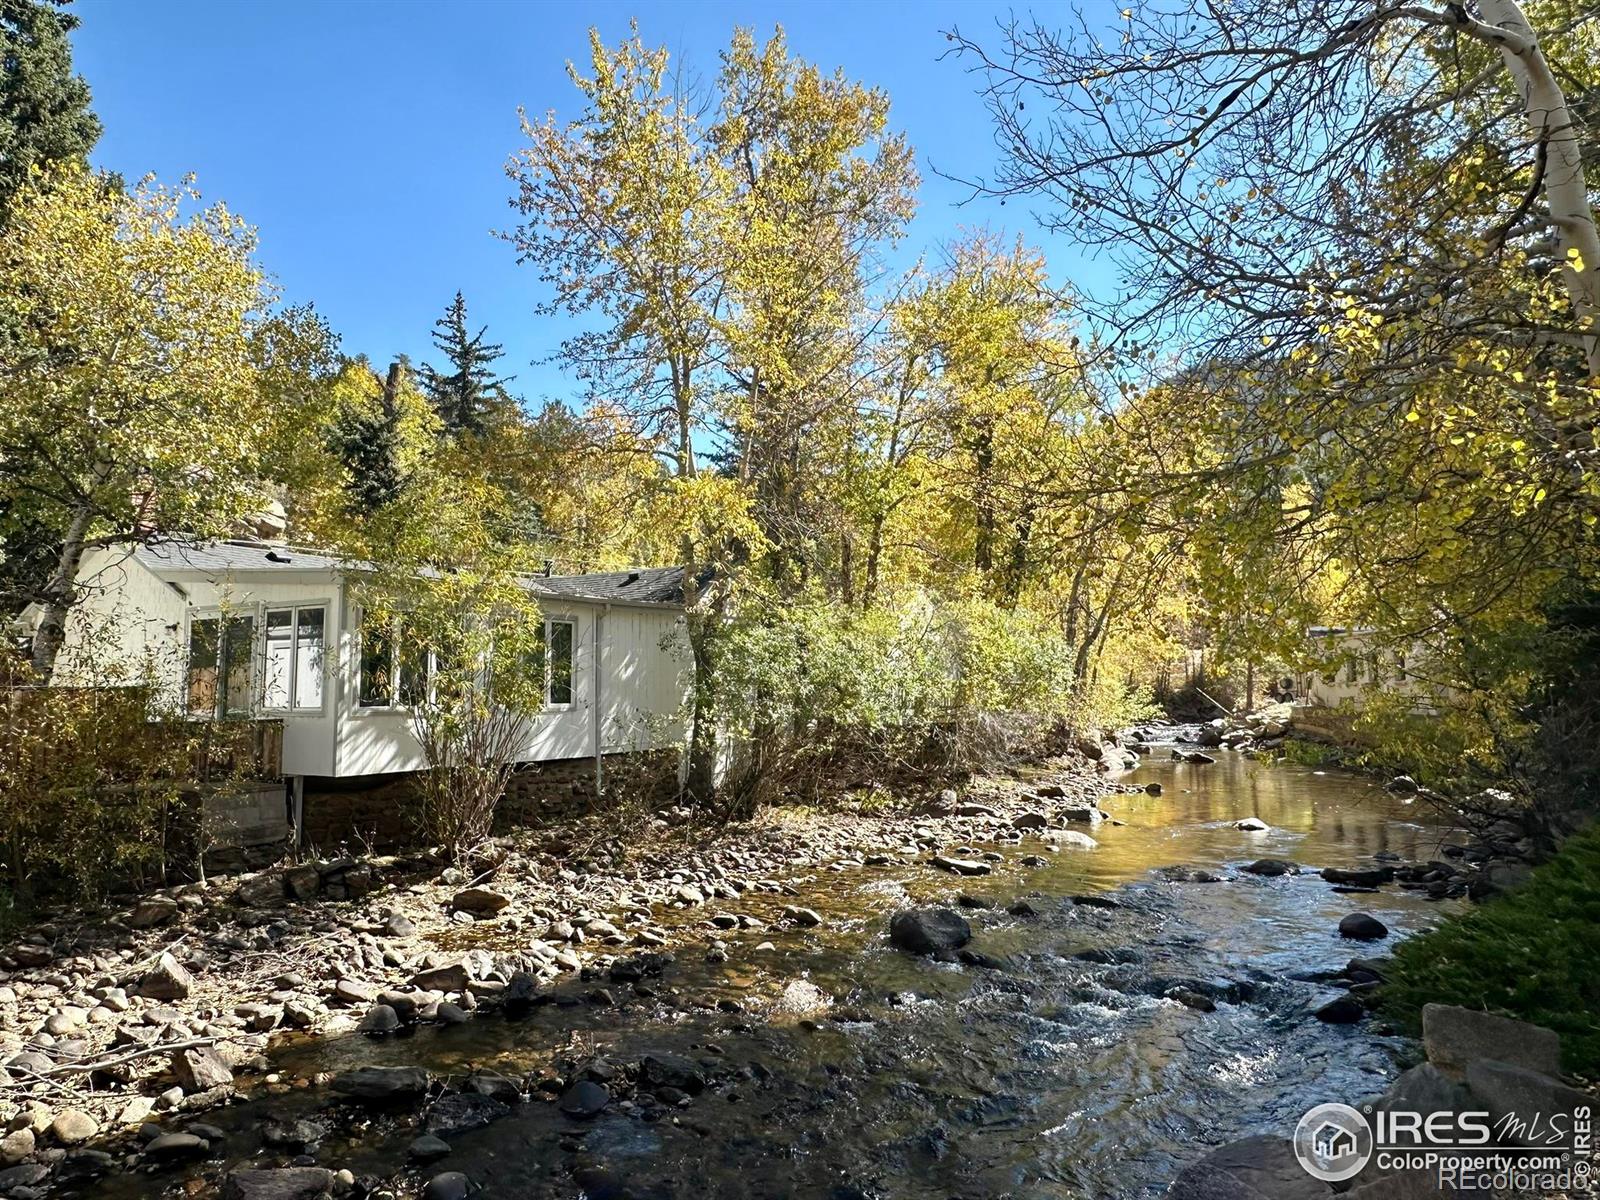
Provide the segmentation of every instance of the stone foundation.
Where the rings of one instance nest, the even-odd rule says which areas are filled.
[[[345,845],[389,849],[416,840],[417,775],[401,774],[343,779],[306,779],[303,812],[305,845],[328,850]],[[537,825],[551,819],[588,811],[595,803],[595,763],[592,756],[525,764],[515,771],[496,814],[495,832]],[[608,788],[643,788],[665,800],[675,788],[675,749],[641,754],[612,754],[603,759]]]

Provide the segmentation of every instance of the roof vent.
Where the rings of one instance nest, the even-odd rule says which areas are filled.
[[[640,577],[640,572],[634,571],[629,573],[621,585],[618,586],[624,587],[628,586],[638,581]]]

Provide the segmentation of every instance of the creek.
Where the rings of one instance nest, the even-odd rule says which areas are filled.
[[[1159,747],[1127,781],[1160,784],[1163,794],[1107,796],[1097,849],[1044,853],[1039,841],[1005,846],[992,875],[962,880],[913,862],[791,878],[796,896],[749,895],[725,907],[773,922],[787,903],[817,909],[821,927],[727,933],[728,962],[709,963],[695,939],[678,946],[674,965],[637,995],[622,985],[616,1007],[576,1001],[605,980],[568,985],[569,995],[515,1020],[496,1015],[379,1041],[356,1037],[279,1049],[280,1067],[296,1075],[382,1064],[418,1064],[441,1076],[494,1068],[517,1080],[560,1058],[634,1063],[647,1053],[671,1052],[708,1065],[717,1083],[650,1121],[618,1104],[580,1124],[538,1098],[486,1127],[450,1138],[451,1154],[410,1180],[445,1170],[465,1172],[487,1200],[580,1196],[861,1198],[1015,1197],[1094,1200],[1158,1196],[1180,1168],[1214,1146],[1253,1132],[1286,1132],[1312,1104],[1374,1095],[1396,1074],[1405,1042],[1374,1027],[1323,1025],[1312,1012],[1340,993],[1315,979],[1435,922],[1452,905],[1391,885],[1371,894],[1338,894],[1314,870],[1436,858],[1444,828],[1365,777],[1218,752],[1215,765],[1173,763]],[[1005,960],[1002,971],[938,963],[897,952],[884,939],[889,913],[912,904],[949,903],[965,891],[975,950]],[[320,1165],[392,1177],[417,1131],[408,1117],[377,1117],[342,1127],[316,1154]],[[262,1115],[311,1115],[330,1098],[316,1090],[254,1100],[202,1118],[229,1131],[227,1161],[240,1164],[256,1153]],[[1354,910],[1377,915],[1392,931],[1381,944],[1342,941],[1337,921]],[[1290,859],[1308,869],[1298,876],[1258,877],[1238,868],[1260,858]],[[794,981],[805,980],[834,1001],[831,1011],[796,1012]],[[153,1179],[102,1180],[94,1195],[152,1195]],[[1170,882],[1159,869],[1180,864],[1224,875],[1223,882]],[[1175,986],[1215,1002],[1211,1012],[1166,997]],[[1249,816],[1267,823],[1267,832],[1242,832],[1234,823]],[[1024,900],[1032,915],[1007,912]]]

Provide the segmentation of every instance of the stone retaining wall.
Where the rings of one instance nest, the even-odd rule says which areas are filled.
[[[307,779],[305,787],[303,814],[305,844],[326,850],[348,845],[390,848],[415,839],[418,792],[417,775],[403,774],[347,779]],[[526,764],[515,771],[496,815],[496,831],[539,824],[543,821],[587,811],[595,801],[595,763],[592,756]],[[675,784],[675,750],[636,754],[608,754],[604,762],[608,788],[644,789],[656,798],[669,799]]]

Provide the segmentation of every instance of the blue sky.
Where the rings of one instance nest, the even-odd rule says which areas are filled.
[[[529,364],[550,354],[572,327],[533,311],[542,296],[534,268],[516,266],[511,246],[492,235],[514,222],[503,164],[521,141],[515,109],[575,114],[578,96],[565,74],[565,61],[585,55],[590,24],[614,44],[636,15],[643,35],[710,75],[735,25],[786,27],[794,53],[890,92],[894,125],[909,134],[924,178],[920,213],[899,256],[906,264],[969,226],[1022,234],[1046,247],[1057,279],[1092,286],[1106,268],[1083,260],[1069,244],[1042,240],[1025,206],[982,201],[958,208],[966,191],[933,173],[984,171],[995,157],[988,116],[958,61],[939,61],[948,27],[987,32],[1005,8],[984,3],[514,3],[504,0],[433,4],[421,0],[245,3],[222,0],[78,0],[74,52],[105,127],[94,161],[128,176],[196,174],[205,196],[225,201],[260,229],[262,261],[292,301],[313,301],[339,334],[346,353],[365,353],[380,365],[398,352],[428,358],[428,331],[458,287],[465,292],[472,317],[508,348],[504,366],[528,402],[574,396],[575,388],[556,367]]]

